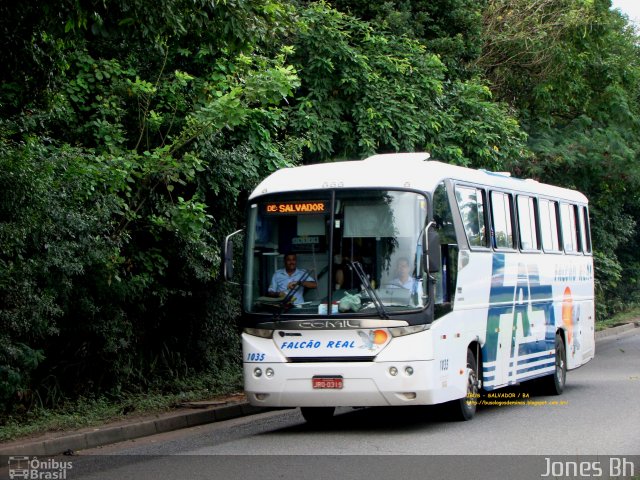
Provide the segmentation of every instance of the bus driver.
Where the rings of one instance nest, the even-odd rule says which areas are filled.
[[[303,292],[304,288],[313,289],[317,287],[317,283],[305,270],[297,269],[297,255],[294,253],[287,253],[284,258],[285,268],[277,270],[273,275],[271,283],[268,290],[268,296],[284,298],[290,290],[295,290],[292,298],[294,304],[300,304],[304,303]]]
[[[391,287],[397,287],[406,289],[411,291],[411,293],[416,293],[418,289],[418,285],[419,283],[415,277],[410,276],[411,270],[411,264],[407,257],[400,257],[397,262],[397,276],[391,283]]]

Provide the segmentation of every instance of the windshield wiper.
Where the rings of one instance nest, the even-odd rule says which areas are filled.
[[[382,302],[375,291],[372,287],[367,276],[366,275],[361,264],[357,262],[350,261],[349,263],[351,267],[355,272],[359,278],[362,284],[365,288],[379,315],[383,319],[388,319],[389,317],[386,311]]]

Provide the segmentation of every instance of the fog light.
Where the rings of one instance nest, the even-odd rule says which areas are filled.
[[[254,376],[258,378],[262,376],[262,370],[259,368],[255,368],[254,371]]]
[[[270,378],[274,376],[274,370],[271,368],[267,368],[265,371],[265,373],[266,377]]]
[[[409,376],[413,375],[414,371],[412,367],[408,366],[405,369],[405,373],[408,377]]]
[[[392,376],[396,376],[398,373],[398,371],[396,367],[390,367],[389,370],[389,374]]]

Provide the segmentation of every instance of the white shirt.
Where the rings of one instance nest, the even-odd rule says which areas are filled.
[[[408,290],[412,293],[418,293],[418,282],[415,278],[410,276],[405,282],[402,282],[400,278],[396,278],[392,281],[391,286],[394,287],[403,288]]]
[[[286,272],[286,269],[279,269],[274,274],[269,288],[269,292],[278,293],[283,292],[287,293],[289,283],[299,281],[308,273],[305,270],[297,269],[290,275]],[[295,290],[293,297],[293,303],[296,304],[304,303],[303,293],[304,287],[300,284]],[[304,281],[314,282],[315,280],[309,275]]]

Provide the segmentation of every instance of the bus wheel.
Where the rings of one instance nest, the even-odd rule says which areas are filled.
[[[301,412],[303,417],[308,424],[313,425],[319,425],[327,421],[333,417],[335,409],[334,407],[300,407]]]
[[[479,394],[477,370],[477,361],[471,349],[468,349],[467,354],[467,363],[466,368],[467,372],[467,393],[466,397],[451,402],[451,412],[456,420],[466,421],[472,419],[475,414]]]
[[[561,336],[558,333],[555,338],[555,373],[544,378],[544,385],[546,393],[553,395],[559,395],[563,392],[566,380],[566,356],[564,343]]]

